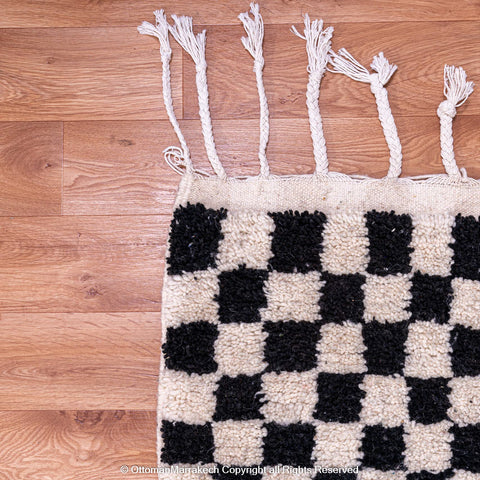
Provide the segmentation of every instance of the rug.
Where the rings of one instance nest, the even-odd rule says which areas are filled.
[[[248,35],[242,41],[252,57],[260,102],[259,176],[229,178],[216,152],[208,103],[205,54],[205,32],[194,35],[190,17],[175,17],[170,26],[163,11],[156,11],[156,25],[143,23],[139,31],[159,38],[163,69],[163,90],[166,109],[181,146],[166,149],[165,160],[182,175],[170,227],[163,288],[161,364],[158,405],[158,475],[162,479],[338,480],[480,480],[480,184],[457,167],[453,153],[452,118],[473,89],[462,68],[445,67],[445,99],[438,109],[444,175],[400,178],[402,153],[385,86],[396,69],[381,53],[373,59],[372,74],[344,49],[334,53],[329,45],[333,30],[305,16],[304,32],[292,31],[305,41],[309,58],[307,100],[316,171],[310,175],[278,176],[271,174],[265,152],[268,139],[268,106],[263,85],[263,24],[257,4],[251,4],[251,11],[239,16]],[[389,173],[381,180],[329,171],[318,101],[321,78],[327,69],[370,85],[390,152]],[[201,123],[213,175],[195,169],[172,107],[169,66],[171,55],[170,33],[195,61]]]

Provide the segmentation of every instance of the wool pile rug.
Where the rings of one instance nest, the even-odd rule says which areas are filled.
[[[252,4],[250,13],[239,16],[248,35],[242,41],[253,58],[260,100],[260,175],[246,178],[229,178],[216,154],[208,105],[205,53],[205,32],[194,35],[190,18],[173,16],[174,25],[168,24],[163,10],[156,12],[156,25],[145,23],[138,30],[160,39],[165,105],[181,145],[165,150],[166,161],[182,175],[171,223],[163,288],[162,349],[158,407],[158,472],[161,479],[330,480],[480,480],[480,184],[457,167],[453,153],[452,122],[456,109],[473,90],[462,68],[445,67],[445,101],[439,106],[442,158],[447,174],[410,178],[401,177],[401,148],[384,86],[396,69],[381,54],[374,58],[372,74],[344,50],[333,52],[330,47],[331,30],[305,16],[305,31],[293,32],[306,41],[309,62],[307,100],[316,166],[314,174],[284,177],[271,175],[265,153],[268,136],[268,107],[262,81],[263,57],[263,25],[257,4]],[[377,102],[379,116],[390,151],[390,170],[383,180],[329,172],[318,104],[320,80],[327,69],[369,84]],[[172,108],[169,71],[171,34],[196,62],[200,113],[207,154],[215,175],[195,170]]]

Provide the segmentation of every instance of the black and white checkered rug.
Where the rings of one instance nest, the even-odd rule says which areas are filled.
[[[213,467],[209,473],[168,473],[165,478],[213,479],[331,479],[480,480],[480,220],[468,215],[410,215],[376,210],[354,213],[226,211],[195,203],[177,207],[171,226],[164,291],[164,335],[159,415],[160,467]]]

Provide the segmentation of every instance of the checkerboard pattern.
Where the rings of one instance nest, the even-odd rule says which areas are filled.
[[[163,465],[359,467],[359,474],[296,476],[263,475],[264,479],[444,480],[480,480],[480,220],[466,215],[409,215],[375,211],[326,215],[321,212],[233,212],[210,209],[201,204],[187,204],[176,209],[171,227],[165,287],[163,360],[165,365],[161,379],[161,461]],[[232,476],[220,473],[205,477],[225,480],[234,478],[261,479],[262,475]]]

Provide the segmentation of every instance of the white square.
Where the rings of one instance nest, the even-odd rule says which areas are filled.
[[[409,419],[408,406],[408,390],[405,379],[398,375],[393,376],[371,375],[366,375],[360,388],[364,390],[366,394],[362,401],[361,420],[368,425],[372,425],[381,424],[386,427],[395,427],[400,426]]]
[[[364,317],[367,322],[375,320],[382,323],[389,322],[398,322],[406,320],[410,317],[410,313],[406,310],[411,299],[410,287],[411,283],[407,275],[390,275],[384,276],[368,275],[364,287],[365,296],[364,303]]]
[[[455,324],[459,324],[476,329],[480,329],[480,282],[472,280],[459,278],[454,278],[452,281],[452,286],[454,294],[450,309],[450,323]]]
[[[228,421],[213,423],[212,426],[215,448],[214,453],[214,460],[222,465],[231,466],[251,466],[260,465],[263,460],[263,439],[266,434],[266,430],[263,426],[263,422],[259,420],[243,421],[238,421],[228,420]]]
[[[450,468],[450,460],[452,455],[450,443],[453,439],[453,434],[449,433],[451,423],[447,421],[426,425],[413,422],[408,423],[405,427],[405,433],[404,437],[406,449],[405,454],[405,465],[410,472],[419,472],[423,470],[434,472],[440,472]]]
[[[221,221],[221,229],[223,237],[219,244],[217,256],[217,262],[219,270],[230,270],[235,268],[239,265],[245,264],[247,268],[260,269],[266,269],[270,258],[272,257],[271,248],[271,238],[270,234],[274,229],[274,221],[270,216],[264,213],[250,212],[233,212],[229,211],[225,219]]]
[[[328,216],[323,233],[323,251],[321,255],[321,260],[324,271],[334,274],[346,274],[363,273],[367,267],[368,261],[368,233],[365,216],[359,212],[355,214],[333,214]]]
[[[413,225],[412,240],[410,245],[413,249],[411,256],[411,264],[414,271],[418,271],[424,274],[446,276],[450,274],[453,252],[449,245],[454,241],[451,233],[454,222],[454,216],[446,214],[438,214],[434,215],[421,215],[413,216],[412,221]]]
[[[206,374],[202,375],[194,374],[190,375],[184,372],[165,369],[160,378],[161,393],[162,397],[160,399],[163,418],[170,421],[181,421],[190,424],[204,424],[211,421],[216,407],[216,398],[214,393],[217,388],[218,374]]]
[[[449,396],[451,406],[448,411],[449,418],[458,425],[463,426],[480,423],[480,377],[457,377],[450,380],[449,385],[451,392]]]
[[[365,360],[363,354],[366,348],[363,342],[362,329],[361,325],[350,322],[346,322],[342,324],[327,323],[321,327],[321,331],[320,340],[318,344],[318,363],[319,371],[341,374],[352,373],[361,373],[367,370]]]
[[[316,426],[315,444],[314,451],[315,465],[323,467],[353,467],[359,465],[361,456],[360,450],[362,441],[362,435],[363,424],[357,423],[318,422]]]
[[[278,423],[289,424],[299,422],[309,422],[313,421],[313,413],[318,399],[317,390],[317,371],[308,371],[306,372],[284,372],[279,374],[275,373],[267,373],[262,376],[263,388],[263,392],[265,395],[265,402],[261,409],[266,421],[274,421]]]
[[[218,371],[224,375],[235,376],[242,374],[251,375],[262,372],[267,364],[264,361],[264,345],[267,334],[263,331],[261,323],[233,323],[231,324],[222,324],[218,325],[219,334],[215,344],[215,360],[218,365]]]
[[[218,271],[214,269],[194,272],[186,272],[181,275],[166,275],[164,283],[163,312],[163,316],[165,320],[165,325],[172,326],[179,326],[180,324],[201,321],[205,321],[214,323],[218,323],[218,304],[213,297],[219,293],[218,278]]]
[[[449,325],[443,325],[430,322],[419,321],[409,325],[408,335],[405,345],[406,354],[404,375],[425,379],[437,377],[449,377],[453,376],[451,365],[451,357],[450,332],[453,327]]]
[[[264,290],[267,300],[267,307],[261,311],[263,320],[274,321],[285,321],[292,320],[313,322],[320,318],[319,313],[319,307],[320,289],[323,283],[318,272],[300,273],[291,273],[271,272],[265,284]]]

